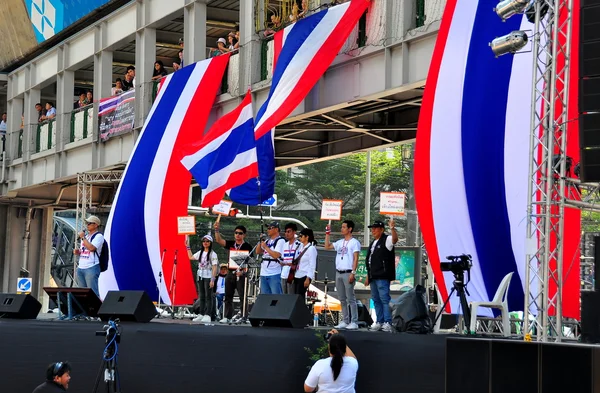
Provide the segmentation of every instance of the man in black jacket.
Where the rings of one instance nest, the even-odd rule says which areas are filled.
[[[394,244],[398,241],[398,237],[395,227],[395,223],[393,219],[389,219],[390,235],[384,233],[385,226],[382,221],[376,221],[371,225],[368,226],[374,239],[370,244],[365,263],[368,274],[365,285],[370,285],[372,299],[374,304],[376,315],[376,321],[371,325],[370,329],[374,331],[382,330],[388,332],[392,331],[391,323],[392,319],[391,311],[389,305],[391,299],[390,294],[390,285],[391,281],[395,280],[395,259]]]
[[[71,368],[70,364],[67,362],[57,362],[49,365],[46,374],[46,381],[37,387],[32,393],[48,393],[63,392],[67,390],[69,385]]]

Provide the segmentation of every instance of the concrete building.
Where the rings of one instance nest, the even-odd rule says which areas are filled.
[[[110,206],[118,177],[110,178],[110,171],[123,170],[151,107],[156,85],[151,79],[154,62],[161,59],[170,73],[178,55],[180,38],[185,42],[184,63],[188,64],[205,59],[218,39],[240,28],[240,51],[232,56],[221,91],[215,102],[210,122],[236,107],[249,86],[257,108],[268,96],[273,64],[273,41],[265,38],[264,29],[271,27],[271,14],[287,20],[294,0],[138,0],[130,2],[74,33],[42,53],[25,59],[6,75],[6,104],[8,115],[6,150],[0,173],[0,292],[16,292],[17,277],[25,271],[34,279],[33,294],[38,297],[49,282],[53,217],[56,209],[75,209],[78,201],[78,175],[99,173],[108,176],[106,183],[87,184],[87,208]],[[403,143],[414,139],[422,95],[445,0],[372,0],[372,4],[332,65],[304,101],[275,131],[277,168],[286,168],[365,150]],[[135,93],[135,123],[130,131],[103,141],[98,132],[98,100],[110,97],[115,79],[123,77],[129,64],[136,66]],[[52,101],[56,109],[55,120],[39,123],[35,103]],[[76,91],[93,90],[94,105],[73,112]],[[331,1],[311,0],[309,9],[315,10]]]

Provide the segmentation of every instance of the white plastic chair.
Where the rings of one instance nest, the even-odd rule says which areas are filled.
[[[498,309],[501,311],[503,328],[503,335],[506,337],[510,336],[510,320],[507,301],[507,295],[511,279],[514,272],[510,272],[504,277],[498,288],[492,301],[490,302],[471,302],[470,305],[471,313],[470,332],[474,333],[476,331],[477,317],[477,312],[479,307]]]

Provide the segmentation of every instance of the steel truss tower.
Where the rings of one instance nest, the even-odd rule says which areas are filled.
[[[572,27],[572,0],[536,0],[534,4],[535,12],[535,26],[533,36],[533,74],[531,132],[531,162],[530,169],[527,242],[524,324],[524,333],[533,335],[537,341],[561,341],[563,334],[562,303],[564,212],[567,196],[566,161],[566,130],[568,122],[568,101],[570,58]]]

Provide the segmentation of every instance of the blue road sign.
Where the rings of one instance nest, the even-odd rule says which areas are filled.
[[[31,292],[32,286],[32,279],[30,278],[18,278],[17,283],[17,292]]]

